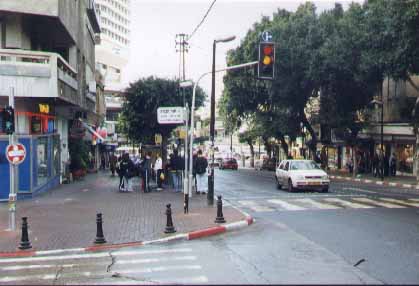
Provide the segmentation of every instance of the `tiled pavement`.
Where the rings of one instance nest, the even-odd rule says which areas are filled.
[[[66,185],[62,185],[32,199],[18,202],[17,207],[17,228],[15,232],[6,231],[8,224],[8,214],[7,203],[0,203],[0,252],[15,251],[19,244],[20,238],[21,217],[28,217],[29,231],[29,236],[33,249],[40,250],[86,247],[92,245],[96,235],[96,213],[101,212],[103,217],[103,223],[104,235],[108,243],[120,243],[151,240],[166,237],[164,230],[166,222],[166,204],[171,203],[172,207],[173,222],[178,234],[215,226],[214,220],[216,216],[216,199],[213,206],[207,206],[207,200],[206,195],[193,195],[189,203],[189,214],[183,214],[183,194],[174,192],[168,189],[158,192],[144,193],[139,191],[139,178],[134,179],[134,193],[121,193],[117,191],[119,178],[110,176],[108,172],[89,175],[81,181]],[[228,223],[239,221],[245,219],[244,214],[229,206],[223,206],[223,213]]]

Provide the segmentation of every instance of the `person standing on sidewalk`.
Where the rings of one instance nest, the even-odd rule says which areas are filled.
[[[173,178],[174,191],[177,192],[181,192],[181,188],[182,184],[181,179],[182,167],[183,163],[181,158],[178,154],[178,151],[175,149],[173,153],[173,157],[172,157],[170,162],[172,178]]]
[[[163,166],[162,159],[158,153],[157,156],[156,160],[154,164],[154,170],[156,175],[156,179],[158,187],[157,190],[162,190],[162,177],[164,178],[163,170]]]
[[[392,153],[390,157],[389,163],[390,171],[390,176],[395,176],[396,174],[396,157],[394,153]]]
[[[111,153],[110,158],[110,169],[113,177],[114,175],[115,177],[115,172],[116,168],[117,158],[115,154],[113,153]]]
[[[125,192],[132,192],[131,180],[130,180],[134,171],[134,165],[130,158],[128,153],[124,153],[122,157],[122,160],[120,164],[120,172],[122,173],[123,179],[122,188],[121,186],[120,191]]]
[[[195,167],[196,171],[197,187],[196,192],[199,193],[205,194],[208,186],[208,181],[207,172],[208,162],[206,158],[202,155],[202,150],[198,150],[198,156],[196,159]]]
[[[151,152],[147,152],[144,159],[142,163],[142,170],[143,170],[142,174],[143,182],[143,189],[144,193],[149,192],[150,192],[149,184],[151,173]]]

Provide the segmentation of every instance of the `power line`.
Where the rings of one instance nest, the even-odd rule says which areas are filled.
[[[216,1],[217,0],[214,0],[208,9],[206,13],[201,21],[196,27],[191,34],[189,38],[189,41],[195,33],[205,20],[207,16],[212,8]]]

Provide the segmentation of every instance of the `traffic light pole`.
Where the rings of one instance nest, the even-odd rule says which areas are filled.
[[[9,230],[11,231],[15,231],[16,229],[16,211],[17,191],[16,193],[17,188],[16,187],[18,180],[16,173],[17,169],[17,165],[9,163],[9,172],[10,176],[9,183],[10,181],[9,202],[8,206],[9,208]],[[14,99],[14,89],[13,86],[10,90],[9,99],[9,107],[10,105],[13,109],[15,108]],[[9,135],[9,145],[11,145],[15,144],[15,138],[14,131],[13,133]],[[15,119],[13,119],[14,121],[15,123]]]
[[[258,64],[258,61],[252,61],[254,62],[250,62],[242,64],[231,66],[225,67],[227,68],[207,72],[201,75],[195,83],[194,85],[192,99],[192,105],[190,110],[191,112],[190,138],[189,149],[190,147],[189,156],[189,180],[188,184],[189,192],[193,191],[192,190],[193,172],[193,149],[194,121],[195,109],[196,87],[197,87],[200,80],[205,76],[213,73],[225,71],[232,70],[240,69],[246,67],[254,66]]]

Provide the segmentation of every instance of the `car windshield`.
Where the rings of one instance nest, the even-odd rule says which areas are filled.
[[[291,170],[309,170],[320,169],[320,167],[313,161],[296,161],[291,163]]]

